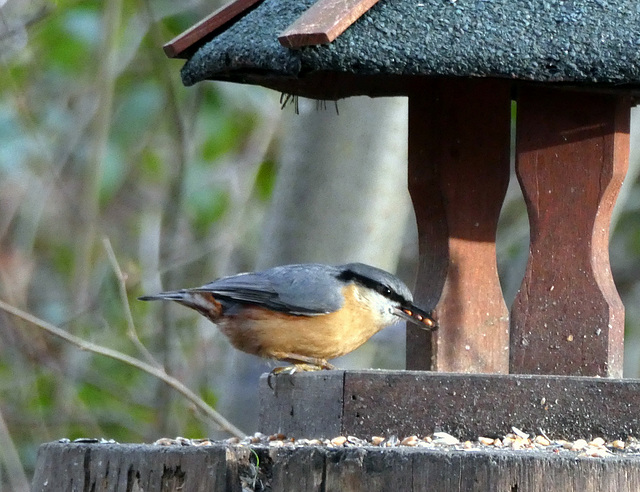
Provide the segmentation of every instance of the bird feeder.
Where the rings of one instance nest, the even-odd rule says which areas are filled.
[[[630,107],[640,92],[640,9],[636,0],[586,0],[541,2],[526,0],[383,0],[376,2],[323,0],[239,0],[217,12],[165,46],[168,55],[187,59],[181,74],[187,87],[205,79],[259,85],[287,94],[325,100],[357,96],[407,96],[409,103],[409,186],[418,226],[419,264],[414,300],[425,309],[434,308],[441,328],[433,334],[407,329],[407,371],[341,371],[277,376],[274,388],[261,384],[261,431],[297,437],[429,434],[440,429],[462,439],[508,432],[512,424],[566,439],[602,435],[606,440],[640,435],[640,381],[622,378],[624,311],[610,272],[608,248],[610,217],[628,164]],[[531,231],[528,262],[519,293],[510,309],[505,304],[497,275],[495,242],[497,222],[509,180],[513,108],[515,107],[515,168],[526,203]],[[480,477],[483,465],[440,461],[430,480],[455,478],[461,489],[466,476],[494,491],[505,475],[514,478],[517,490],[544,490],[526,487],[550,472],[558,491],[572,473],[592,477],[584,490],[597,490],[603,475],[626,477],[632,489],[640,486],[640,462],[620,462],[592,473],[576,464],[527,474],[520,465]],[[320,460],[327,481],[330,459],[309,454],[307,474]],[[389,484],[401,484],[401,476],[389,475]],[[372,464],[360,456],[360,472]]]
[[[416,301],[436,309],[442,329],[434,335],[409,332],[407,368],[480,373],[521,373],[621,377],[624,312],[610,273],[608,257],[609,218],[627,167],[629,116],[632,95],[640,93],[640,68],[635,40],[640,39],[640,15],[635,2],[594,2],[585,0],[569,4],[502,1],[486,2],[379,2],[330,44],[320,44],[336,22],[335,0],[321,2],[268,0],[252,4],[234,16],[215,15],[202,25],[195,39],[192,30],[164,47],[171,55],[189,57],[181,73],[186,86],[208,79],[260,85],[288,94],[330,100],[357,95],[409,97],[409,186],[418,223],[420,256]],[[517,102],[516,169],[528,208],[531,231],[530,256],[523,284],[509,315],[498,282],[495,253],[496,225],[509,178],[512,99]]]

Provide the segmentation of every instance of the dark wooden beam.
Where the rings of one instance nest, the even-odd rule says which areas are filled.
[[[379,0],[318,0],[277,37],[283,47],[295,49],[305,46],[330,43],[341,34],[375,4]]]
[[[598,436],[611,440],[637,436],[640,425],[640,380],[536,375],[459,374],[421,371],[336,371],[339,376],[327,379],[324,373],[282,375],[272,378],[273,389],[268,386],[264,376],[260,386],[260,431],[269,434],[281,432],[291,437],[334,437],[338,435],[370,436],[374,435],[389,436],[429,435],[436,431],[445,431],[461,440],[476,439],[480,436],[495,437],[505,435],[515,426],[530,434],[544,432],[552,439],[590,439]],[[340,414],[338,421],[326,426],[325,434],[314,422],[313,414],[326,406],[333,416]],[[325,398],[343,391],[342,412],[334,411],[333,397]],[[309,411],[310,419],[301,418]]]
[[[627,169],[629,150],[630,98],[621,96],[521,86],[518,97],[517,121],[517,172],[527,205],[531,232],[530,255],[524,279],[512,309],[510,368],[513,373],[556,374],[622,377],[624,308],[615,288],[609,265],[609,224],[614,204]]]
[[[407,369],[432,369],[440,371],[506,373],[508,369],[508,313],[498,279],[495,252],[495,238],[498,218],[509,180],[510,117],[511,111],[510,82],[495,80],[429,80],[414,87],[409,96],[409,186],[417,221],[419,240],[419,266],[415,292],[416,303],[429,309],[435,308],[440,329],[433,335],[407,328]]]
[[[275,428],[293,428],[308,435],[319,436],[336,436],[341,434],[341,422],[344,404],[343,399],[344,371],[323,371],[318,373],[316,377],[305,379],[305,385],[288,384],[282,379],[279,384],[286,396],[282,398],[269,398],[269,405],[260,405],[259,421],[267,422]],[[319,406],[317,398],[319,394],[323,395],[323,403]]]

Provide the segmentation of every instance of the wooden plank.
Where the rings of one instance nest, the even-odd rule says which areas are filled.
[[[541,428],[552,438],[574,439],[601,436],[605,438],[616,439],[638,434],[640,427],[640,384],[639,380],[605,380],[597,378],[562,377],[558,376],[443,374],[416,372],[397,372],[349,371],[345,373],[343,432],[355,435],[427,435],[437,430],[444,430],[462,440],[476,438],[480,435],[497,436],[507,434],[513,425],[529,432],[538,432]],[[380,402],[393,402],[393,412],[389,412]]]
[[[430,310],[434,306],[440,329],[431,336],[416,330],[407,330],[407,369],[431,369],[440,371],[508,373],[508,313],[498,279],[495,246],[497,222],[509,179],[510,115],[511,102],[509,82],[488,80],[431,80],[415,86],[409,97],[409,186],[417,221],[419,240],[419,266],[415,292],[416,303]]]
[[[522,285],[512,308],[510,360],[511,372],[621,377],[623,365],[624,308],[615,288],[610,269],[608,247],[611,214],[628,165],[630,104],[629,97],[534,87],[521,87],[518,95],[517,150],[516,169],[528,209],[531,234],[529,259]]]
[[[250,10],[263,0],[235,0],[218,9],[194,25],[165,44],[163,47],[165,54],[170,58],[182,58],[187,59],[195,50],[200,42],[213,35],[218,31]]]
[[[330,43],[341,34],[375,4],[379,0],[318,0],[308,9],[292,24],[282,32],[278,38],[281,45],[287,48],[295,49],[305,46]]]
[[[307,491],[376,492],[397,491],[495,491],[544,492],[552,490],[567,492],[597,492],[601,491],[634,492],[640,489],[640,459],[637,455],[625,454],[603,458],[576,457],[575,453],[564,451],[557,453],[540,451],[436,449],[400,447],[333,448],[310,446],[297,448],[250,445],[237,446],[220,443],[205,447],[101,444],[71,444],[49,443],[40,447],[32,491],[36,492],[53,491],[102,492],[152,490],[172,492],[267,490],[274,492]],[[69,450],[78,451],[82,457],[82,462],[70,458]],[[64,473],[75,468],[79,473],[71,474]],[[46,476],[40,472],[45,469],[51,471]],[[157,479],[147,480],[148,475],[154,475]],[[101,470],[97,472],[84,473],[89,470]]]
[[[284,428],[289,435],[311,435],[315,437],[332,438],[342,433],[341,423],[343,402],[344,371],[323,371],[311,378],[298,378],[285,374],[271,377],[271,387],[268,383],[269,379],[268,375],[263,375],[260,382],[260,400],[270,404],[260,404],[259,420],[263,431],[269,434],[277,434]],[[321,405],[317,398],[321,395]]]
[[[509,433],[512,425],[537,434],[541,429],[553,438],[574,439],[600,436],[606,439],[622,439],[640,435],[640,380],[534,375],[498,375],[437,373],[420,371],[337,371],[340,377],[325,379],[326,373],[310,373],[276,377],[299,389],[301,393],[274,392],[262,380],[260,391],[261,421],[258,429],[265,434],[281,432],[290,437],[334,437],[341,434],[368,437],[375,435],[389,436],[428,435],[440,429],[463,440],[476,438],[480,435],[497,436]],[[313,420],[323,408],[330,408],[333,421],[327,424],[328,432],[322,432]],[[299,413],[296,422],[285,417],[278,419],[272,414],[289,408],[304,413],[304,407],[309,417],[306,422]],[[343,393],[343,410],[336,413],[330,395]],[[299,400],[302,390],[315,387],[315,391],[309,391]]]

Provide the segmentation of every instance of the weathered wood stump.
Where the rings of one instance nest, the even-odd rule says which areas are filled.
[[[494,491],[543,492],[556,490],[566,492],[636,492],[640,487],[640,458],[624,455],[610,457],[606,459],[580,458],[567,452],[558,454],[541,452],[437,450],[432,449],[357,447],[352,448],[243,446],[219,444],[205,447],[103,444],[71,444],[49,443],[40,448],[32,492],[67,491],[85,492],[146,491],[185,492],[242,492],[250,490],[280,492],[304,491],[369,492],[397,490],[410,492],[427,491]]]

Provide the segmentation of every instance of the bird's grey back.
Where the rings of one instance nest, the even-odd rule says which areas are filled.
[[[336,267],[319,264],[299,264],[275,267],[261,272],[245,273],[221,278],[191,291],[207,291],[235,302],[262,305],[267,308],[274,310],[303,315],[325,314],[336,311],[343,306],[342,288],[344,284],[337,279],[340,270]]]

